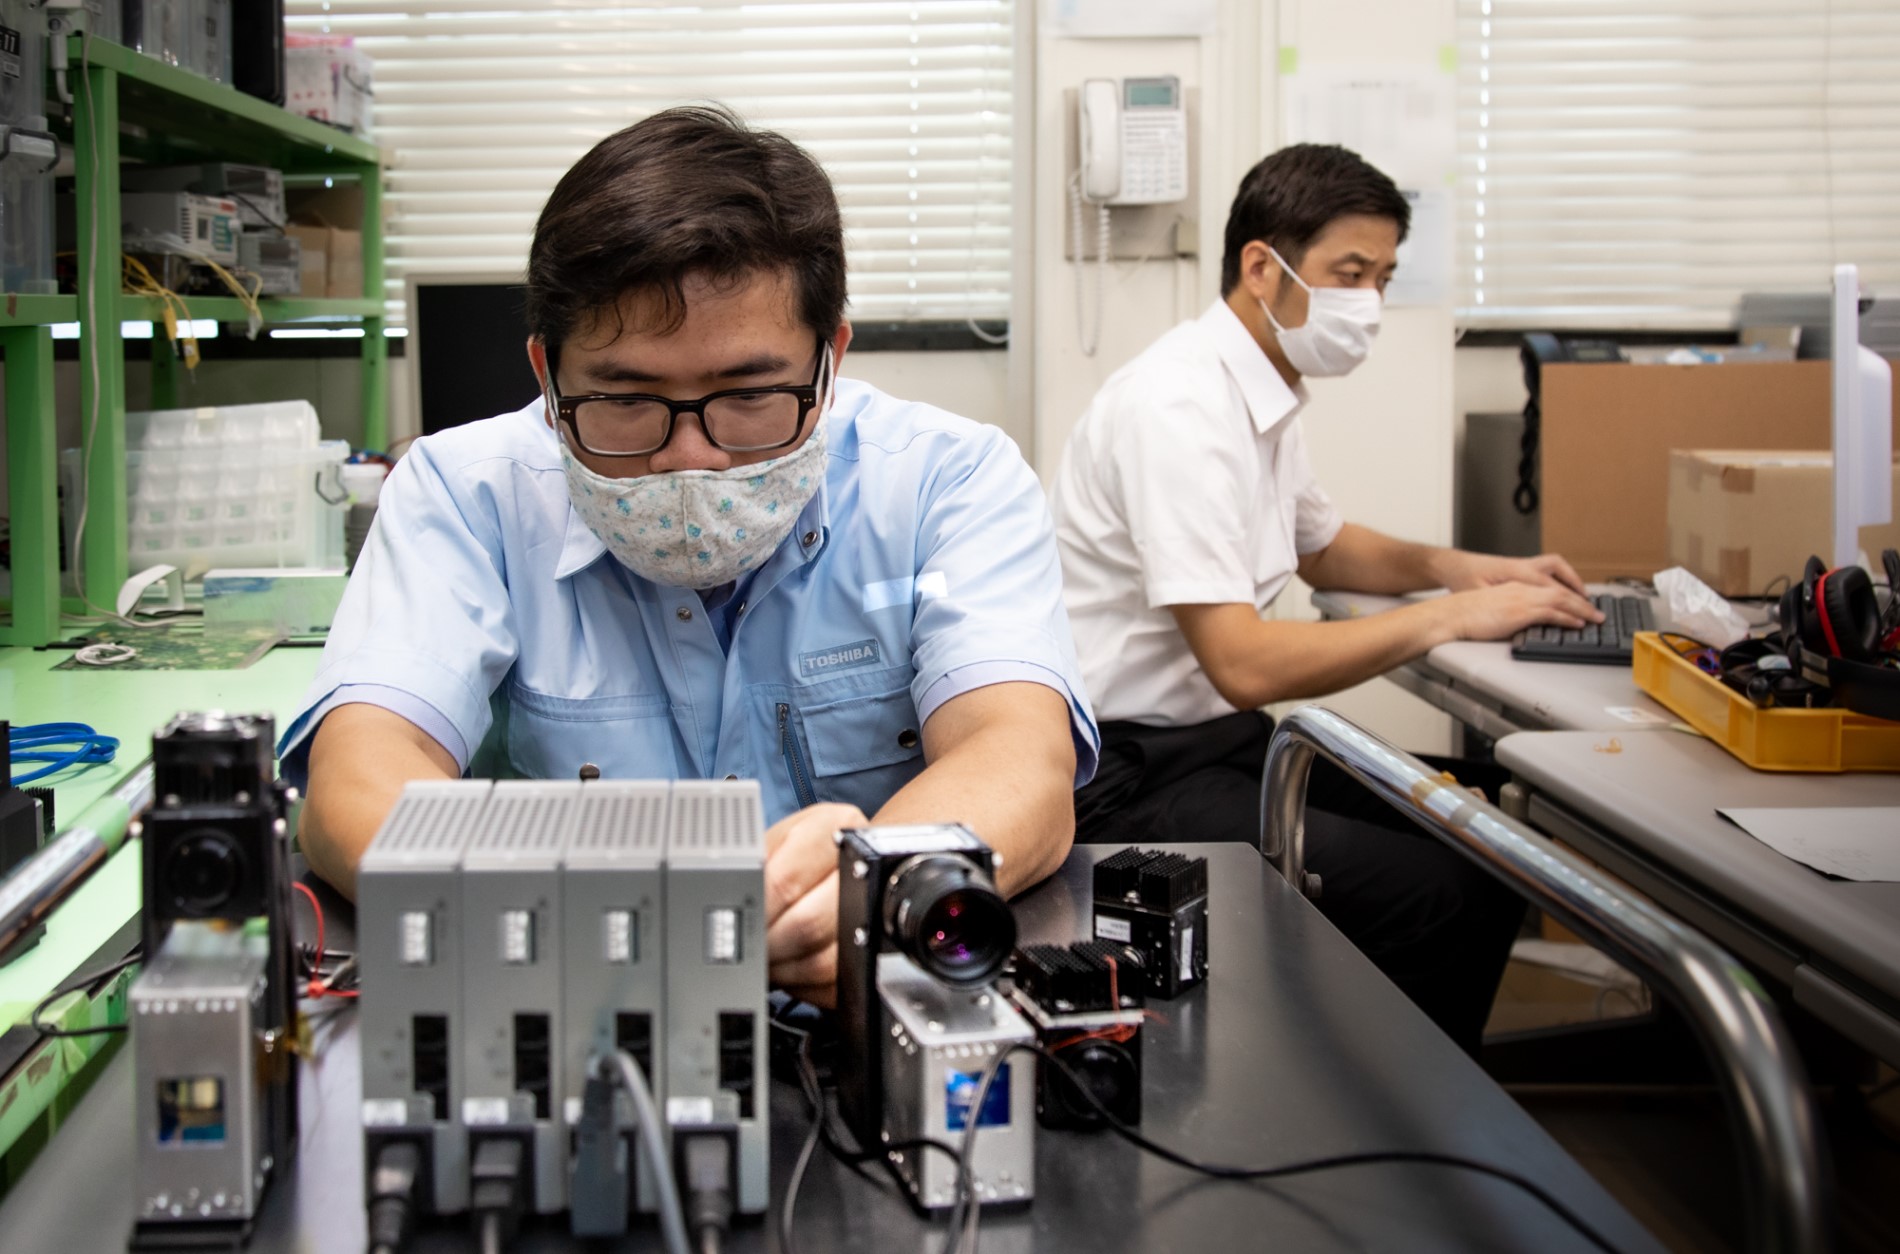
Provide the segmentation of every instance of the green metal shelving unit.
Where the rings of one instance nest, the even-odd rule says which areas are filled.
[[[93,431],[86,491],[89,502],[81,578],[86,600],[109,607],[128,574],[125,410],[122,319],[161,317],[160,301],[122,292],[119,170],[123,157],[162,164],[225,160],[270,165],[292,182],[321,178],[360,185],[363,191],[363,295],[358,299],[265,298],[259,302],[267,322],[348,319],[362,323],[364,444],[377,449],[387,444],[388,371],[383,306],[384,252],[381,225],[381,154],[376,145],[107,41],[73,36],[67,45],[74,115],[70,134],[61,135],[75,150],[79,295],[0,295],[0,349],[6,357],[7,442],[13,579],[10,622],[0,623],[0,645],[40,645],[58,637],[60,608],[57,464],[49,323],[79,322],[81,423]],[[235,298],[188,297],[192,316],[243,322],[245,310]],[[154,391],[161,406],[174,394],[175,368],[162,336],[154,339]]]

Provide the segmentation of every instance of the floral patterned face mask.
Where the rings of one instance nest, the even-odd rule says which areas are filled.
[[[714,588],[733,581],[757,568],[781,543],[822,482],[826,464],[826,430],[823,418],[803,444],[781,457],[723,471],[699,470],[653,473],[633,480],[604,477],[579,463],[563,440],[562,456],[570,498],[583,520],[614,556],[635,573],[658,584],[695,589]]]

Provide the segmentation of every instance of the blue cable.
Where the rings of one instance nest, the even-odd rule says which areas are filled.
[[[93,727],[82,723],[60,722],[11,727],[9,737],[9,749],[13,763],[37,762],[49,764],[24,774],[13,773],[10,783],[14,786],[23,786],[71,767],[111,763],[121,743],[117,738],[98,733]],[[53,752],[55,746],[77,747]]]

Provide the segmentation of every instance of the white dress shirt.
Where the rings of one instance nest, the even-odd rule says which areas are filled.
[[[1203,672],[1167,606],[1247,602],[1263,613],[1295,572],[1299,557],[1325,549],[1344,522],[1312,474],[1298,417],[1306,392],[1286,384],[1244,325],[1224,301],[1216,301],[1200,318],[1176,327],[1108,379],[1070,436],[1052,492],[1065,596],[1085,684],[1099,719],[1163,726],[1192,725],[1235,712]]]

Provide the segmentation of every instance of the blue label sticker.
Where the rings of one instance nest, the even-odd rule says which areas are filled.
[[[800,673],[807,678],[878,664],[881,660],[880,645],[874,637],[799,654]]]
[[[947,1129],[952,1132],[964,1130],[982,1078],[982,1072],[951,1072],[946,1075],[945,1087]],[[977,1127],[1007,1127],[1010,1122],[1010,1064],[1004,1064],[998,1071],[984,1100]]]

